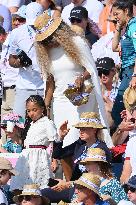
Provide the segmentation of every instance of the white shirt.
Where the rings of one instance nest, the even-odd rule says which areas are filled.
[[[8,53],[9,45],[10,33],[9,33],[5,41],[2,46],[1,58],[0,63],[0,68],[1,72],[2,80],[4,84],[4,87],[11,87],[11,86],[16,84],[16,82],[19,70],[18,68],[14,68],[9,65],[8,60],[9,56]]]
[[[103,8],[103,4],[97,0],[87,0],[85,1],[80,5],[86,8],[88,12],[88,17],[96,23],[100,22],[99,21],[99,16]],[[63,11],[62,12],[62,18],[64,21],[65,22],[70,25],[70,23],[69,19],[71,10],[74,8],[74,4],[72,3],[64,7]]]
[[[33,27],[28,26],[25,24],[15,29],[11,32],[10,39],[9,55],[10,54],[17,55],[18,51],[19,50],[23,50],[32,61],[32,65],[28,67],[19,69],[19,74],[16,83],[16,87],[19,89],[31,89],[33,90],[42,89],[44,88],[44,84],[42,79],[40,69],[37,62],[36,53],[34,45],[35,31],[31,28]]]
[[[127,145],[125,153],[125,158],[130,158],[130,162],[132,170],[131,176],[136,175],[136,130],[132,130],[134,131],[130,131],[129,134],[130,138],[129,136],[129,142],[128,140]]]
[[[7,199],[5,195],[0,188],[0,204],[4,203],[4,204],[8,205],[8,203]]]
[[[130,201],[122,200],[117,204],[120,205],[135,205]]]

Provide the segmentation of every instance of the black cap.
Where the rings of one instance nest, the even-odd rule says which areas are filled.
[[[88,12],[85,7],[80,6],[76,6],[78,7],[75,7],[71,10],[70,15],[70,19],[73,18],[84,19],[82,18],[88,19]]]
[[[108,57],[103,57],[105,58],[101,58],[97,59],[96,64],[97,69],[102,69],[103,68],[107,70],[110,70],[114,68],[115,66],[114,60],[112,58]]]
[[[136,175],[132,176],[129,180],[127,184],[128,185],[131,187],[136,188]]]

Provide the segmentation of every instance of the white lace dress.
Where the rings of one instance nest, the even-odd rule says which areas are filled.
[[[23,150],[18,160],[15,168],[19,173],[19,175],[12,177],[11,182],[11,190],[13,190],[17,189],[22,190],[22,189],[25,183],[26,184],[35,183],[39,185],[41,189],[47,187],[48,181],[49,178],[52,177],[52,173],[50,169],[50,160],[51,162],[50,155],[46,149],[38,148],[29,148],[30,145],[43,145],[48,147],[50,143],[57,139],[56,129],[54,126],[53,122],[46,117],[44,117],[33,123],[32,123],[28,131],[27,136],[25,142],[25,146],[27,148]]]

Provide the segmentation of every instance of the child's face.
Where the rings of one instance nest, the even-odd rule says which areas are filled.
[[[37,103],[29,101],[26,106],[27,113],[28,115],[32,120],[34,122],[41,118],[44,110],[44,108],[39,106]]]
[[[0,177],[0,184],[2,185],[6,185],[9,180],[10,179],[11,179],[12,174],[7,170],[3,170],[2,172],[1,170]]]

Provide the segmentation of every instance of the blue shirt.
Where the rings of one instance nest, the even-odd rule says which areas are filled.
[[[122,68],[126,68],[131,66],[135,64],[136,54],[136,17],[133,17],[128,23],[128,25],[127,25],[125,34],[122,36],[121,41],[122,57],[121,55],[122,59]]]
[[[22,146],[18,144],[13,143],[13,141],[12,140],[8,140],[2,147],[6,150],[11,153],[21,153],[22,151]]]

